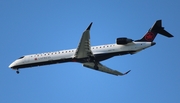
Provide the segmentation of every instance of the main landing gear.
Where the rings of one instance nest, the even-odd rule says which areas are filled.
[[[16,72],[18,75],[20,73],[18,69],[17,68]]]

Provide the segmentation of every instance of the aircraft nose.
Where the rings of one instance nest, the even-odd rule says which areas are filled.
[[[155,42],[151,42],[151,46],[155,45],[156,43]]]
[[[13,64],[12,62],[9,66],[9,68],[12,68],[12,70],[15,65],[14,61]]]

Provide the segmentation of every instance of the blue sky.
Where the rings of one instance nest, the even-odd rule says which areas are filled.
[[[0,71],[0,103],[60,103],[58,102],[67,103],[120,103],[118,102],[127,103],[176,103],[180,102],[180,80],[179,46],[180,2],[177,0],[147,0],[149,1],[140,0],[135,2],[131,1],[123,0],[99,1],[95,0],[88,1],[78,0],[74,1],[66,0],[25,0],[27,1],[21,0],[0,0],[0,53],[1,56],[0,61],[1,66]],[[124,72],[130,69],[132,70],[128,75],[119,77],[95,71],[84,67],[80,64],[76,63],[69,63],[23,69],[20,70],[20,74],[18,75],[8,67],[11,62],[23,55],[60,50],[75,48],[77,47],[82,33],[92,21],[93,23],[91,30],[91,45],[97,45],[115,43],[115,39],[119,37],[126,37],[134,39],[138,39],[142,37],[157,19],[162,19],[164,28],[176,37],[170,39],[160,35],[155,39],[156,45],[134,55],[119,56],[102,62],[105,65],[116,70]]]

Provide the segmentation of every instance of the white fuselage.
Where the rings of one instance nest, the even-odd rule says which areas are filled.
[[[13,69],[17,69],[29,67],[44,65],[59,63],[66,62],[72,62],[76,60],[75,58],[74,60],[74,55],[76,51],[76,49],[70,49],[68,50],[64,50],[52,52],[42,53],[36,54],[26,55],[16,60],[8,66]],[[152,46],[152,42],[133,42],[125,45],[110,44],[106,45],[94,46],[91,47],[91,50],[98,60],[98,56],[98,55],[102,55],[105,56],[110,54],[112,55],[111,57],[118,55],[131,54],[138,52],[142,50],[151,46]],[[102,60],[106,60],[104,59],[103,59]],[[99,59],[100,60],[102,59]]]

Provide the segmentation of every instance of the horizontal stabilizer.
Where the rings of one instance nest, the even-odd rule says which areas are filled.
[[[166,31],[167,30],[161,29],[163,30],[159,30],[159,32],[157,32],[167,37],[175,37],[173,35]]]
[[[158,33],[167,37],[173,37],[173,35],[169,33],[165,30],[164,31],[164,27],[162,27],[162,20],[157,20],[153,26],[150,30],[150,31]]]

